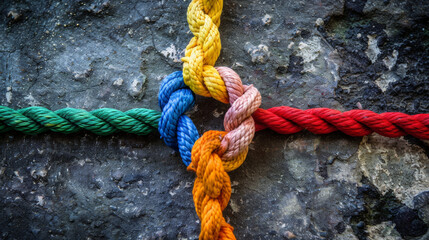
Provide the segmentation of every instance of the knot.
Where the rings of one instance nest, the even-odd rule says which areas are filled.
[[[194,93],[204,96],[213,98],[224,103],[228,103],[228,96],[225,85],[216,69],[213,67],[220,53],[221,47],[220,35],[218,30],[223,4],[223,0],[193,0],[189,5],[187,14],[189,27],[194,36],[186,48],[185,55],[182,59],[184,63],[183,68],[183,75],[185,84],[189,86]]]
[[[194,95],[190,89],[184,84],[183,79],[182,72],[178,71],[167,76],[162,82],[158,98],[159,105],[162,111],[158,129],[161,136],[166,144],[176,150],[179,150],[183,162],[188,166],[191,161],[191,151],[195,141],[197,140],[199,136],[196,128],[191,119],[183,114],[188,110],[194,106]]]
[[[201,232],[199,237],[203,240],[210,239],[235,239],[233,232],[233,227],[226,222],[222,214],[229,201],[231,194],[231,182],[229,177],[223,166],[221,158],[216,152],[221,145],[221,141],[225,136],[227,132],[217,131],[209,131],[196,141],[192,153],[192,163],[188,166],[188,170],[195,171],[197,176],[194,184],[193,193],[193,198],[195,205],[196,211],[201,221]]]
[[[252,85],[243,85],[240,78],[236,72],[229,68],[225,67],[217,67],[216,70],[218,71],[224,82],[228,91],[229,99],[231,106],[225,115],[224,122],[224,128],[228,132],[223,138],[219,151],[221,153],[224,167],[226,171],[231,171],[239,167],[244,161],[248,151],[248,147],[254,137],[255,131],[255,123],[251,115],[258,109],[261,104],[261,96],[258,90]]]

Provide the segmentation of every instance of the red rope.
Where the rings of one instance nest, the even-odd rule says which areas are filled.
[[[269,128],[280,134],[292,134],[301,131],[305,129],[316,134],[326,134],[336,131],[340,131],[351,136],[363,136],[368,135],[374,132],[387,137],[400,137],[408,134],[421,139],[429,139],[429,114],[408,115],[403,113],[395,112],[389,112],[378,114],[368,110],[354,110],[343,112],[336,110],[324,108],[317,108],[304,110],[283,106],[281,107],[276,107],[265,110],[260,108],[252,115],[256,123],[256,132],[268,128]]]

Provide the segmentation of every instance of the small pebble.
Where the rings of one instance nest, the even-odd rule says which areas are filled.
[[[270,25],[272,18],[272,16],[268,14],[266,14],[262,19],[263,24],[266,25]]]
[[[296,235],[293,233],[289,231],[286,231],[283,236],[287,239],[292,239],[296,238]]]
[[[316,22],[316,26],[318,26],[319,27],[324,25],[324,22],[322,18],[317,18]]]

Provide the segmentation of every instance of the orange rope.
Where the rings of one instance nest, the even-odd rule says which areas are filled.
[[[201,228],[200,239],[204,240],[229,239],[236,239],[233,233],[233,227],[226,222],[222,212],[228,204],[231,194],[231,181],[225,169],[224,164],[220,157],[223,153],[218,151],[221,145],[221,141],[228,132],[220,131],[207,131],[203,136],[196,141],[192,150],[192,161],[187,169],[196,172],[197,177],[194,184],[193,193],[193,198],[195,205],[196,211],[201,221]],[[243,158],[247,153],[247,151],[240,154],[237,158]]]

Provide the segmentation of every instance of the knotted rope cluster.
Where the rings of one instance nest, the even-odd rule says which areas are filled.
[[[115,109],[105,108],[95,110],[88,112],[82,109],[66,108],[52,111],[42,107],[32,107],[16,110],[0,105],[0,133],[12,130],[20,131],[26,134],[35,135],[43,132],[50,131],[68,134],[77,132],[82,130],[86,130],[98,135],[107,135],[122,131],[139,135],[146,135],[154,131],[158,126],[158,122],[161,115],[158,111],[142,108],[134,109],[124,112]]]
[[[192,167],[188,168],[198,172],[193,191],[195,207],[201,222],[201,228],[200,239],[224,239],[224,236],[233,236],[225,239],[235,239],[232,233],[232,227],[227,224],[222,216],[222,211],[226,206],[229,200],[230,194],[226,197],[220,197],[221,189],[230,189],[230,181],[226,171],[231,171],[239,167],[244,161],[248,151],[248,147],[254,136],[255,130],[255,122],[251,116],[261,104],[261,97],[259,91],[254,86],[243,86],[240,77],[232,70],[226,67],[214,68],[214,64],[219,56],[221,47],[220,36],[218,29],[223,2],[222,0],[193,0],[188,7],[188,24],[194,35],[187,47],[185,53],[183,69],[184,81],[196,94],[214,98],[222,102],[231,104],[230,108],[225,115],[224,124],[226,132],[209,131],[195,143],[192,155]],[[219,234],[225,232],[221,229],[229,229],[227,234]],[[214,166],[207,168],[206,165],[210,163]],[[204,151],[205,155],[197,154]],[[200,160],[204,164],[197,164]],[[215,149],[218,153],[212,153]]]
[[[384,136],[393,138],[403,136],[408,134],[421,139],[429,139],[429,114],[408,115],[403,113],[395,112],[389,112],[378,114],[368,110],[354,110],[343,112],[336,110],[324,108],[317,108],[305,110],[282,106],[268,109],[269,110],[258,109],[253,115],[257,123],[256,126],[257,131],[269,128],[281,134],[292,134],[301,131],[305,129],[316,134],[327,134],[336,131],[340,131],[351,136],[363,136],[368,135],[374,132]]]
[[[171,74],[164,79],[161,85],[159,93],[158,100],[162,113],[159,123],[159,127],[158,129],[161,136],[166,144],[176,150],[179,150],[182,160],[187,167],[191,161],[191,151],[195,142],[199,137],[198,132],[194,124],[190,118],[183,114],[193,107],[195,102],[193,92],[184,84],[182,72],[178,71]]]
[[[235,239],[232,226],[228,224],[222,214],[228,203],[231,196],[231,182],[227,172],[238,168],[246,158],[248,147],[257,131],[269,128],[281,134],[292,134],[306,129],[316,134],[325,134],[337,131],[353,136],[363,136],[375,132],[388,137],[398,137],[408,134],[421,139],[429,139],[429,114],[408,115],[401,113],[385,113],[379,114],[366,110],[354,110],[342,113],[336,110],[321,108],[304,110],[288,107],[277,107],[266,110],[260,109],[261,99],[259,91],[251,85],[243,85],[239,76],[228,67],[213,67],[221,51],[220,35],[218,30],[223,4],[223,0],[193,0],[188,7],[188,19],[189,27],[194,36],[186,48],[183,68],[183,72],[175,72],[166,77],[161,85],[158,99],[162,114],[156,111],[142,108],[122,112],[118,110],[105,108],[88,112],[81,109],[68,108],[52,111],[42,107],[32,107],[16,110],[0,106],[0,133],[11,130],[15,130],[28,134],[35,134],[50,131],[65,133],[73,133],[84,129],[100,135],[106,135],[121,131],[142,135],[146,135],[158,127],[161,137],[167,145],[180,152],[183,162],[188,166],[188,170],[196,172],[196,178],[193,190],[193,197],[196,211],[201,221],[200,239]],[[224,124],[225,131],[208,131],[199,139],[197,130],[191,119],[184,114],[194,106],[195,99],[192,91],[199,95],[212,97],[224,103],[230,103],[231,107],[225,115]]]

